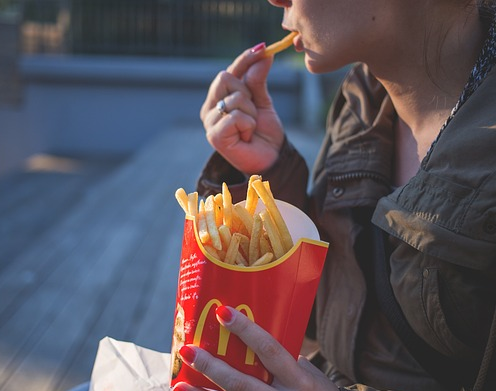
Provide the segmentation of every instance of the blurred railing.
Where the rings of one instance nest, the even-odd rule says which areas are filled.
[[[245,48],[263,41],[269,42],[281,38],[284,34],[281,28],[281,10],[271,6],[266,0],[23,0],[22,37],[24,53],[54,53],[140,55],[186,57],[212,57],[233,56]]]

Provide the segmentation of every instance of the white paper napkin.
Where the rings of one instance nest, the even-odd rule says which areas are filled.
[[[90,391],[150,391],[169,390],[170,374],[170,361],[171,357],[169,353],[162,353],[141,347],[129,342],[118,341],[109,337],[105,337],[100,341],[91,377]]]

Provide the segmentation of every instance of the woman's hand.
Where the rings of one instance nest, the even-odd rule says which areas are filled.
[[[269,372],[273,374],[274,380],[272,384],[268,385],[257,379],[239,372],[231,367],[223,361],[214,357],[202,349],[191,345],[183,346],[180,351],[184,362],[196,370],[201,372],[226,391],[294,390],[323,391],[337,391],[338,389],[325,375],[304,358],[300,357],[297,361],[267,332],[249,320],[246,316],[230,307],[217,307],[216,315],[220,323],[233,333],[239,336],[255,353]],[[199,391],[200,389],[184,383],[179,383],[175,386],[174,391]]]
[[[263,52],[264,45],[258,45],[254,48],[246,50],[226,70],[219,73],[210,86],[206,99],[201,109],[200,115],[206,131],[206,136],[210,144],[228,161],[239,170],[247,174],[260,173],[269,168],[277,159],[284,140],[284,132],[267,90],[267,77],[274,57],[264,57]],[[225,107],[225,113],[220,113],[216,105],[223,100]]]

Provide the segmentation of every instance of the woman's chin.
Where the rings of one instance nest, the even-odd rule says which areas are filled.
[[[305,56],[305,64],[306,68],[310,73],[317,74],[322,74],[331,72],[336,71],[347,65],[348,64],[336,63],[331,63],[322,61],[307,54]]]

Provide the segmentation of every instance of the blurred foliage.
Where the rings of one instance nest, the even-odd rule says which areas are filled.
[[[45,24],[59,24],[61,11],[70,15],[68,27],[64,38],[64,50],[71,53],[96,54],[215,57],[232,56],[244,49],[263,41],[270,42],[281,38],[284,34],[281,25],[282,14],[280,9],[273,7],[265,0],[24,0],[24,21]]]
[[[23,11],[24,15],[24,20],[29,21],[33,21],[43,23],[57,23],[57,17],[59,13],[61,8],[61,4],[57,1],[46,1],[28,0],[24,2],[24,7]]]
[[[21,10],[21,5],[20,0],[0,0],[0,17],[1,19],[10,20],[18,20],[20,16]]]
[[[12,5],[14,4],[14,0],[0,0],[0,11],[2,11],[6,9]]]

